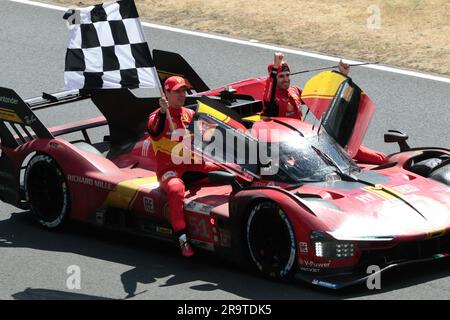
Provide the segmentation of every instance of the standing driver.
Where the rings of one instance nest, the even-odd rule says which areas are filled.
[[[290,85],[290,69],[282,53],[274,53],[274,62],[268,65],[269,76],[267,80],[264,95],[262,115],[273,117],[287,117],[301,119],[303,118],[301,107],[302,102],[301,97],[302,91],[300,88]],[[385,163],[387,158],[384,153],[373,150],[361,145],[354,159],[364,163],[379,164]],[[344,75],[347,76],[351,67],[341,60],[339,63],[339,72]]]

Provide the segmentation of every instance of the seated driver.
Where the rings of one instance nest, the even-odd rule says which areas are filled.
[[[284,56],[282,53],[274,53],[274,62],[268,65],[269,76],[267,80],[264,95],[262,115],[277,117],[286,117],[302,119],[302,115],[301,106],[302,102],[301,98],[302,90],[294,86],[290,86],[290,69],[286,61],[283,60]],[[386,154],[373,150],[361,145],[354,159],[363,163],[378,164],[382,164],[386,162]],[[339,72],[346,76],[349,74],[350,66],[341,60],[339,63]]]
[[[183,107],[188,86],[182,77],[174,76],[167,79],[164,84],[165,97],[162,97],[159,102],[160,108],[150,115],[148,123],[148,127],[156,157],[156,172],[161,189],[167,194],[169,214],[172,226],[180,244],[181,254],[185,257],[189,257],[194,254],[187,235],[186,224],[184,214],[184,209],[185,185],[182,179],[184,173],[193,171],[205,173],[220,169],[212,163],[193,164],[192,162],[188,164],[177,164],[173,163],[172,157],[183,159],[182,152],[186,152],[186,149],[176,156],[171,154],[180,148],[174,149],[179,142],[178,140],[172,141],[172,134],[177,134],[181,139],[183,135],[171,131],[168,116],[169,113],[176,131],[184,131],[193,118],[195,111]]]

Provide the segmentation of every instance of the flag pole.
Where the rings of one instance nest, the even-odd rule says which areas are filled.
[[[153,69],[154,77],[157,83],[159,91],[160,91],[161,98],[165,97],[165,94],[160,81],[159,76],[157,72],[155,67],[151,68]],[[166,117],[169,122],[169,127],[171,132],[175,131],[175,127],[173,123],[173,121],[170,114],[170,109],[169,111],[170,105],[166,112]]]
[[[313,72],[317,71],[326,70],[339,67],[338,65],[334,65],[336,66],[331,66],[322,68],[307,70],[300,71],[296,72],[290,73],[291,76],[305,73]],[[352,67],[353,66],[357,66],[372,65],[379,64],[379,62],[368,62],[366,63],[351,64],[348,66]]]
[[[166,118],[168,119],[169,123],[169,127],[171,132],[173,132],[175,129],[172,118],[171,117],[169,107],[170,109],[170,105],[166,111]],[[161,98],[166,96],[165,95],[165,94],[161,86],[162,85],[159,85],[160,95],[161,93]]]

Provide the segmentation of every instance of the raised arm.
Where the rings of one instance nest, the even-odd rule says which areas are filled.
[[[274,62],[269,69],[269,76],[266,82],[264,97],[264,102],[263,100],[264,105],[263,114],[269,116],[277,116],[279,112],[278,107],[275,100],[276,95],[277,81],[277,76],[278,70],[281,66],[284,56],[282,53],[274,53]]]
[[[165,97],[161,98],[159,102],[160,106],[159,110],[156,111],[151,114],[149,118],[148,125],[148,131],[152,138],[159,138],[163,133],[165,126],[166,118],[166,114],[168,111],[168,103]]]

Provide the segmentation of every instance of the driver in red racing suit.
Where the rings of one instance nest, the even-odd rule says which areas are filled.
[[[290,70],[287,62],[283,60],[284,56],[282,53],[274,53],[274,62],[268,65],[269,76],[266,82],[262,115],[278,117],[288,117],[300,119],[303,117],[301,109],[302,99],[301,101],[302,90],[294,86],[290,86]],[[386,154],[373,150],[361,145],[354,159],[363,163],[376,164],[384,164],[386,161]],[[341,61],[339,63],[339,70],[343,75],[347,76],[351,67]]]
[[[187,163],[175,164],[173,161],[173,156],[183,160],[182,152],[187,152],[184,148],[177,156],[174,147],[180,143],[180,139],[173,139],[172,134],[176,133],[177,137],[182,138],[186,128],[193,118],[195,111],[183,107],[185,101],[187,85],[185,81],[182,77],[173,76],[167,79],[164,84],[165,96],[160,99],[160,108],[151,114],[148,121],[148,130],[152,140],[152,144],[156,157],[156,172],[158,180],[163,191],[167,194],[168,200],[168,206],[171,223],[179,242],[182,255],[186,257],[191,257],[194,253],[187,237],[186,225],[183,208],[184,208],[185,185],[182,179],[184,173],[188,172],[194,172],[205,173],[215,170],[219,170],[217,166],[210,162],[198,164]],[[167,114],[169,112],[176,132],[171,132]],[[190,154],[188,159],[192,160]]]

